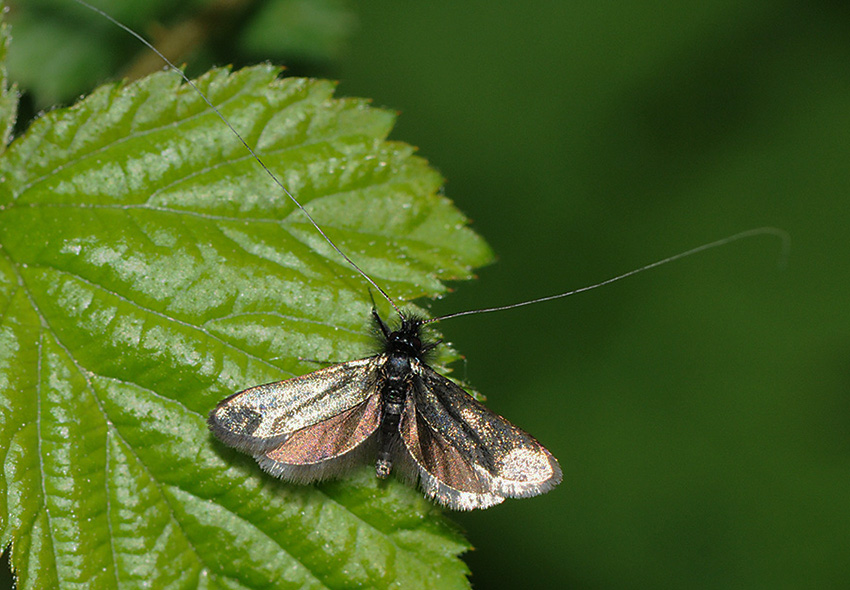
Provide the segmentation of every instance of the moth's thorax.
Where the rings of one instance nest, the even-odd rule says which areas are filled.
[[[383,369],[386,378],[395,380],[407,377],[410,373],[412,356],[402,352],[390,352]]]
[[[404,352],[389,352],[380,370],[381,397],[384,404],[383,409],[384,413],[401,413],[403,403],[412,385],[412,365],[419,361]],[[397,408],[391,408],[392,405],[397,405]]]

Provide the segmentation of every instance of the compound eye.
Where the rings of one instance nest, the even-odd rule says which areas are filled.
[[[400,335],[398,331],[395,331],[391,332],[388,338],[390,341],[394,341],[398,340]]]
[[[417,350],[421,349],[422,345],[421,341],[418,337],[414,336],[410,338],[410,342],[411,346]]]

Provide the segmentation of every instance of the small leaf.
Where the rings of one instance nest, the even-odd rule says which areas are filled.
[[[267,59],[271,56],[286,56],[317,61],[339,58],[345,41],[356,26],[356,17],[346,0],[267,0],[251,17],[240,37],[240,44],[244,52],[261,59]]]
[[[164,72],[128,86],[103,87],[70,109],[54,111],[39,120],[0,158],[0,305],[0,449],[6,450],[0,492],[3,544],[12,543],[12,560],[21,588],[85,587],[324,588],[352,587],[467,588],[466,567],[456,556],[468,547],[456,530],[415,490],[396,481],[378,482],[368,467],[347,479],[315,487],[284,484],[263,474],[251,458],[219,445],[206,430],[205,417],[218,400],[240,389],[314,370],[307,358],[331,362],[366,356],[372,351],[367,321],[371,302],[365,283],[323,240],[203,101],[174,74]],[[488,248],[439,190],[442,180],[408,145],[385,141],[395,116],[356,99],[332,99],[332,82],[278,78],[276,69],[266,65],[231,73],[215,69],[196,83],[339,245],[389,292],[402,301],[445,293],[444,280],[471,278],[471,268],[491,260]]]
[[[200,73],[215,63],[246,64],[270,59],[289,67],[326,66],[339,56],[356,26],[356,13],[346,0],[254,0],[250,2],[226,2],[211,0],[176,2],[165,0],[100,0],[92,3],[133,30],[151,33],[155,46],[164,49],[174,63],[187,64],[190,71]],[[69,0],[10,0],[13,9],[9,15],[15,38],[8,65],[14,79],[31,95],[37,108],[47,108],[58,103],[67,104],[102,80],[127,76],[134,78],[162,69],[162,62],[134,39],[104,18],[93,18],[91,10]]]
[[[11,138],[12,131],[16,121],[17,115],[18,97],[17,90],[9,88],[8,73],[6,64],[9,42],[9,26],[4,22],[0,21],[0,154],[5,149]]]

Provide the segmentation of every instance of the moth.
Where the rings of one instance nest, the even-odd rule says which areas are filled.
[[[426,363],[427,354],[439,343],[422,343],[423,319],[401,315],[399,328],[392,331],[374,310],[372,315],[383,339],[383,351],[373,356],[330,366],[302,376],[251,388],[226,398],[213,409],[207,421],[212,432],[226,444],[253,455],[263,469],[290,482],[305,483],[339,475],[368,457],[374,457],[376,476],[386,478],[394,468],[407,482],[418,482],[425,495],[439,504],[458,511],[490,507],[508,498],[530,497],[549,491],[562,480],[562,471],[553,455],[530,435],[485,407],[459,386],[438,373]]]

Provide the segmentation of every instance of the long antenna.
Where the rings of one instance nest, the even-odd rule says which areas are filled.
[[[392,298],[364,271],[347,255],[340,249],[318,224],[306,209],[277,177],[248,143],[219,110],[185,73],[142,36],[104,11],[82,0],[73,0],[79,4],[100,15],[134,37],[159,57],[169,68],[178,73],[187,84],[195,91],[232,132],[273,181],[306,217],[312,225],[332,248],[373,287],[386,299],[400,316],[404,317],[401,310]]]
[[[423,320],[424,324],[442,321],[462,316],[502,311],[562,298],[598,288],[651,269],[704,251],[725,245],[738,240],[759,235],[773,235],[779,237],[782,242],[782,250],[780,258],[780,266],[784,266],[790,250],[790,235],[785,231],[778,228],[768,227],[763,227],[744,231],[713,242],[702,245],[649,264],[598,283],[562,293],[529,300],[503,306],[482,309],[462,311],[435,318]]]

